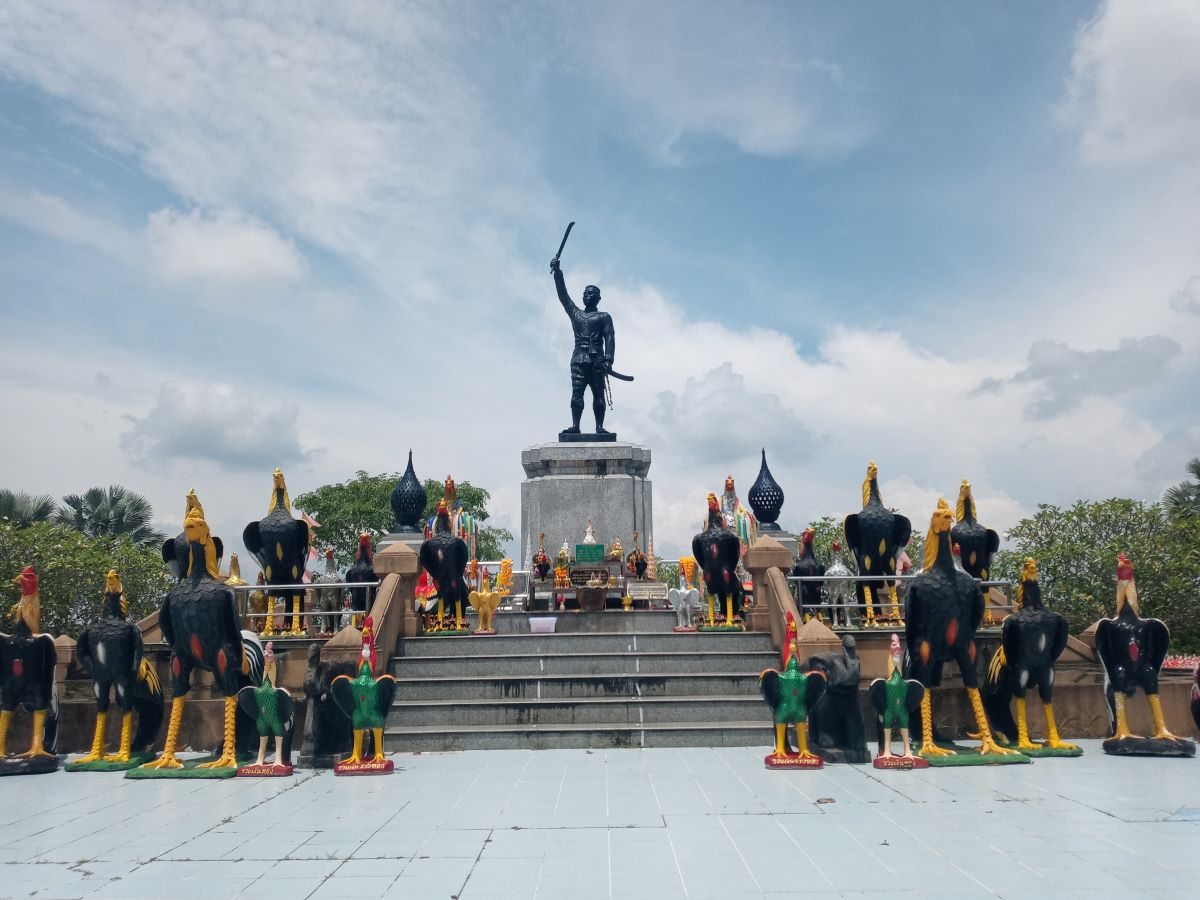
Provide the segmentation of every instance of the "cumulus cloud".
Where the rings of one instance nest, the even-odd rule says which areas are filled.
[[[1136,0],[1110,0],[1102,5],[1094,18],[1079,31],[1075,43],[1071,75],[1063,111],[1068,120],[1082,128],[1082,152],[1092,160],[1110,163],[1138,163],[1200,151],[1200,54],[1195,53],[1200,41],[1200,6],[1191,0],[1159,0],[1150,4]]]
[[[568,24],[571,46],[587,48],[579,54],[579,77],[593,80],[618,102],[632,130],[662,162],[680,161],[680,143],[690,136],[723,138],[745,153],[766,156],[829,156],[858,146],[869,133],[868,117],[841,63],[825,57],[820,51],[821,39],[812,28],[798,29],[793,21],[764,7],[747,6],[731,17],[726,8],[704,9],[690,3],[661,2],[652,4],[609,3],[592,7],[589,15],[574,17]]]
[[[164,279],[172,282],[198,284],[220,288],[285,286],[300,280],[306,269],[306,262],[292,241],[283,238],[274,229],[235,210],[204,211],[195,210],[185,213],[172,209],[162,209],[150,215],[145,235],[154,265]]]
[[[1160,334],[1141,338],[1122,338],[1116,349],[1085,351],[1073,349],[1065,343],[1042,339],[1034,342],[1028,352],[1026,366],[1008,379],[988,379],[979,385],[979,392],[993,391],[1014,383],[1030,383],[1037,387],[1035,398],[1025,407],[1029,418],[1046,419],[1077,408],[1089,396],[1112,396],[1153,385],[1181,352],[1180,344]]]
[[[162,385],[155,403],[144,416],[127,416],[131,427],[121,436],[120,445],[135,465],[159,465],[178,460],[208,461],[236,469],[260,469],[309,460],[311,453],[301,447],[298,428],[299,408],[289,403],[274,403],[259,396],[246,394],[227,384],[169,382]]]
[[[655,442],[661,444],[667,441],[679,448],[697,463],[716,466],[753,455],[762,443],[786,450],[790,459],[798,461],[810,459],[817,439],[775,393],[749,391],[744,377],[735,371],[732,363],[726,362],[698,377],[688,377],[681,392],[661,391],[649,415]],[[754,423],[753,427],[727,427],[734,423]]]

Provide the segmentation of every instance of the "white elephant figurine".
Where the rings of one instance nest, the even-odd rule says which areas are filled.
[[[675,611],[677,618],[677,628],[693,629],[692,618],[693,614],[699,612],[701,608],[700,599],[700,592],[695,588],[671,588],[668,592],[668,598],[671,608]]]

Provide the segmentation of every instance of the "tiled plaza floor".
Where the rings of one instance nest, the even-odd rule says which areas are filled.
[[[920,896],[1040,898],[1193,897],[1200,882],[1200,760],[1111,759],[1089,740],[1084,758],[1039,760],[1028,766],[893,772],[837,765],[818,772],[769,772],[760,765],[764,749],[743,748],[582,751],[501,751],[399,756],[392,776],[351,779],[307,772],[292,779],[204,781],[128,781],[116,775],[62,773],[0,780],[0,896],[50,898],[379,898],[672,898]]]

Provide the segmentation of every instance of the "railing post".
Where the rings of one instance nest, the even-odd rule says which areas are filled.
[[[771,631],[773,645],[778,649],[784,641],[785,617],[784,612],[774,591],[768,584],[767,571],[772,568],[777,568],[784,572],[789,571],[793,562],[792,554],[781,543],[767,536],[760,536],[746,554],[745,565],[752,577],[755,605],[747,618],[747,629],[753,631]]]

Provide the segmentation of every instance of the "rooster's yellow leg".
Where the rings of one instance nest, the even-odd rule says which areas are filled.
[[[12,711],[0,711],[0,757],[7,756],[7,735],[12,715]]]
[[[1148,694],[1148,700],[1152,711],[1155,728],[1153,738],[1178,740],[1178,738],[1169,731],[1166,726],[1163,714],[1159,694]]]
[[[174,769],[181,769],[184,765],[176,759],[175,754],[181,720],[187,696],[180,695],[173,698],[171,713],[168,729],[163,751],[157,760],[145,764],[140,768],[153,769],[167,768]]]
[[[32,723],[31,727],[32,737],[30,749],[24,753],[16,754],[18,758],[30,759],[40,757],[51,757],[55,755],[44,751],[44,727],[46,710],[34,710],[32,717]]]
[[[926,758],[930,757],[951,756],[955,755],[954,751],[939,747],[934,743],[932,720],[932,712],[930,692],[927,688],[924,694],[921,704],[922,734],[922,742],[917,754]]]
[[[968,688],[967,690],[975,717],[981,742],[979,749],[980,754],[1015,755],[1018,751],[1002,747],[994,741],[984,711],[980,694],[978,688]]]
[[[132,726],[133,712],[128,712],[123,715],[120,745],[118,753],[106,755],[103,759],[107,762],[129,762],[131,757],[131,748]]]
[[[455,624],[456,630],[462,630],[462,607],[461,600],[455,600]]]
[[[787,723],[775,723],[775,747],[772,756],[776,758],[783,758],[788,756],[788,749],[786,739]]]
[[[891,606],[891,618],[897,622],[901,622],[901,616],[898,598],[898,592],[895,582],[890,586]]]
[[[361,762],[362,758],[362,750],[364,731],[356,728],[353,732],[353,748],[351,756],[339,762],[343,764],[355,764]]]
[[[1053,749],[1074,750],[1078,749],[1077,745],[1070,743],[1061,741],[1058,732],[1054,716],[1053,708],[1051,703],[1045,703],[1043,707],[1047,725],[1047,739],[1044,743],[1045,747]]]
[[[808,726],[806,722],[796,723],[796,728],[799,751],[798,756],[801,758],[813,759],[818,757],[809,751],[808,744]]]
[[[875,621],[875,617],[873,607],[873,598],[870,586],[864,585],[863,589],[865,605],[864,615],[863,619],[866,626],[874,625]]]
[[[1115,715],[1115,729],[1113,737],[1117,739],[1125,739],[1133,736],[1128,727],[1125,705],[1125,695],[1121,693],[1116,693],[1114,697]]]
[[[733,613],[732,598],[728,597],[726,600],[726,625],[733,625]]]
[[[236,696],[229,696],[225,698],[224,735],[223,751],[221,757],[211,762],[200,764],[197,768],[228,768],[237,766],[236,751],[236,738],[235,731],[237,700]]]
[[[107,712],[97,712],[95,728],[92,746],[90,752],[76,761],[79,763],[89,763],[99,761],[105,759],[104,748],[104,735]]]
[[[715,626],[715,599],[711,593],[708,597],[709,613],[708,618],[710,627]]]
[[[1037,749],[1035,745],[1030,741],[1028,733],[1027,714],[1026,706],[1024,698],[1017,698],[1015,702],[1017,714],[1016,721],[1018,732],[1017,749]],[[980,738],[982,741],[982,734]]]
[[[385,759],[384,751],[383,728],[373,728],[372,731],[374,750],[374,754],[373,761],[377,762],[381,762]]]
[[[301,636],[305,633],[301,623],[302,599],[298,596],[294,596],[292,603],[292,625],[291,629],[288,633],[289,636]]]

